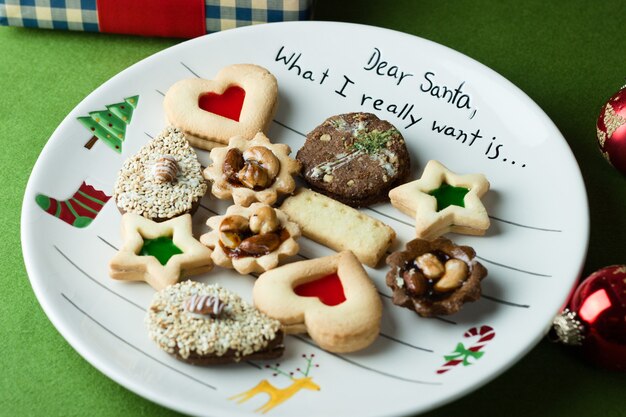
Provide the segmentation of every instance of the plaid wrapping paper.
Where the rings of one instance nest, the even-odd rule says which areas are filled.
[[[152,10],[159,7],[155,1],[142,0],[0,0],[0,25],[99,32],[129,33],[142,35],[188,37],[254,24],[284,21],[305,20],[310,18],[314,0],[160,0],[179,11],[183,5],[183,11],[172,17],[171,27],[185,27],[191,18],[197,22],[202,33],[185,31],[164,32],[156,23],[151,26],[144,22],[146,18],[144,12],[134,20],[145,23],[128,31],[126,27],[112,29],[103,23],[103,14],[106,9],[109,22],[113,14],[128,19],[123,13],[129,13],[129,5],[146,7],[142,10]],[[161,15],[161,19],[170,17]]]

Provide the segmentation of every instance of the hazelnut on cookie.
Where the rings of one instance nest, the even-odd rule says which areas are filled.
[[[228,146],[213,149],[210,154],[212,164],[204,170],[204,177],[213,183],[212,192],[219,199],[233,198],[235,204],[247,206],[254,202],[260,202],[271,205],[276,202],[279,195],[292,193],[295,188],[295,182],[293,176],[299,173],[301,167],[299,162],[289,157],[291,151],[288,145],[282,144],[272,144],[264,134],[259,132],[251,141],[239,136],[234,137],[229,140]]]
[[[208,219],[207,224],[212,230],[199,238],[201,242],[213,250],[211,257],[216,264],[225,268],[233,268],[241,274],[248,274],[254,272],[263,272],[276,267],[283,258],[294,255],[298,252],[299,246],[296,241],[301,235],[300,228],[294,223],[290,221],[285,213],[268,205],[260,203],[255,203],[248,207],[243,207],[236,205],[230,206],[224,216],[214,216]]]

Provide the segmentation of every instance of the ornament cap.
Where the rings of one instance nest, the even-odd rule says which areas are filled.
[[[584,327],[576,313],[566,308],[554,318],[551,335],[554,341],[563,343],[569,345],[579,346],[583,344],[584,334],[583,335]]]

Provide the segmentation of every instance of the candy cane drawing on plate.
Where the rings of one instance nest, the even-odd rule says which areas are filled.
[[[465,338],[469,338],[480,337],[473,345],[468,348],[467,349],[463,343],[458,343],[454,351],[448,355],[445,355],[444,358],[447,362],[437,369],[436,373],[441,374],[445,373],[460,364],[464,366],[468,366],[473,364],[485,354],[481,350],[486,344],[494,338],[496,334],[494,328],[484,325],[479,328],[475,327],[471,328],[463,334]]]

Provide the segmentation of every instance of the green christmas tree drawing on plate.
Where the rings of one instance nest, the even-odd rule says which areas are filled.
[[[139,95],[125,98],[123,102],[106,105],[106,110],[101,110],[90,112],[89,116],[77,117],[80,123],[92,132],[93,136],[85,145],[85,148],[91,149],[98,139],[100,139],[116,152],[121,153],[122,143],[125,139],[126,127],[131,121],[134,109],[138,106]]]

